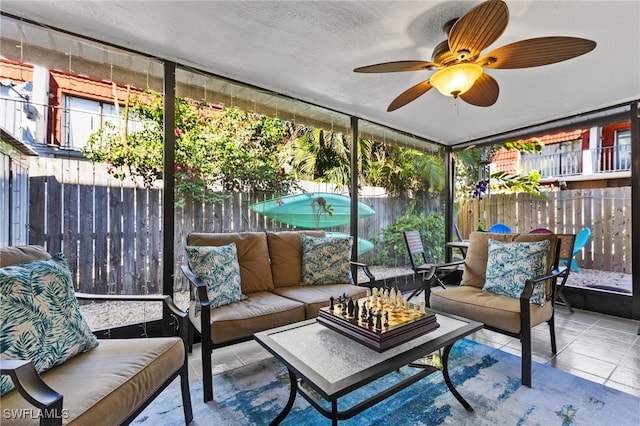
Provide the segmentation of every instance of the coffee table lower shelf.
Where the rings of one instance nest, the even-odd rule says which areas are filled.
[[[416,382],[440,370],[440,369],[430,366],[423,366],[421,371],[398,383],[366,399],[346,410],[342,411],[338,410],[338,398],[330,400],[331,406],[331,411],[327,410],[312,394],[301,386],[302,380],[297,377],[294,371],[288,368],[288,372],[290,380],[290,395],[287,403],[279,415],[269,424],[273,426],[278,425],[286,418],[293,406],[297,394],[299,394],[321,414],[325,417],[332,420],[332,425],[337,425],[339,421],[349,419],[379,403]],[[461,395],[455,388],[450,379],[447,366],[449,353],[453,345],[449,345],[444,348],[442,357],[443,367],[442,371],[446,385],[450,391],[465,409],[470,412],[474,411],[472,407]]]

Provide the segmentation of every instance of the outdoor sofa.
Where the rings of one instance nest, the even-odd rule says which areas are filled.
[[[204,401],[213,400],[212,367],[212,349],[254,338],[253,333],[317,317],[320,307],[328,306],[331,297],[337,299],[342,296],[361,298],[367,295],[367,287],[355,285],[351,273],[352,266],[363,268],[371,286],[375,279],[365,264],[350,262],[352,239],[348,238],[325,238],[324,231],[285,231],[281,232],[192,233],[187,236],[187,257],[190,261],[181,268],[191,284],[191,299],[188,318],[201,337]],[[218,304],[220,294],[212,294],[227,285],[234,286],[235,298],[228,298],[222,304]],[[204,253],[210,260],[199,264],[194,258]]]
[[[189,424],[193,418],[190,395],[186,353],[187,315],[178,309],[168,296],[105,296],[74,293],[71,278],[66,261],[62,255],[51,256],[41,246],[0,247],[0,292],[2,308],[2,342],[0,358],[2,394],[0,401],[2,409],[1,425],[112,425],[127,424],[135,419],[146,406],[176,378],[180,375],[185,424]],[[120,339],[97,339],[81,317],[79,306],[75,296],[91,299],[108,299],[164,302],[165,311],[172,319],[171,329],[180,333],[181,337],[163,337]]]

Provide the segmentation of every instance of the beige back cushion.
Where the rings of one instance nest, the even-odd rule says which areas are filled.
[[[553,234],[499,234],[480,232],[474,232],[470,234],[469,242],[469,246],[465,260],[465,265],[460,285],[464,285],[482,288],[485,282],[486,274],[486,267],[488,259],[488,241],[491,239],[503,242],[534,242],[547,240],[551,241],[550,249],[547,259],[547,269],[550,269],[555,259],[555,250],[557,242],[557,236]],[[551,295],[550,290],[546,294]]]
[[[26,262],[47,259],[51,257],[45,250],[44,247],[36,245],[29,245],[27,246],[13,246],[0,248],[0,267],[3,267]]]
[[[274,289],[270,265],[266,234],[261,232],[219,233],[194,233],[187,235],[187,245],[200,246],[222,246],[232,243],[236,244],[241,280],[241,289],[243,294],[248,294],[263,291],[269,291]]]
[[[269,252],[271,259],[271,269],[274,286],[277,288],[300,285],[302,273],[301,267],[302,261],[301,236],[302,234],[315,237],[325,237],[325,231],[284,231],[282,232],[267,232],[267,237]]]

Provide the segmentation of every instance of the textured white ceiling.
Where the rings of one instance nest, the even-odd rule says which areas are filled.
[[[430,60],[434,46],[445,38],[444,23],[465,13],[480,2],[474,1],[105,1],[19,1],[3,0],[0,5],[3,12],[183,64],[362,118],[447,145],[460,144],[480,138],[640,99],[640,1],[509,1],[510,23],[502,37],[485,51],[526,38],[560,35],[583,37],[597,41],[596,50],[572,60],[542,67],[518,70],[487,70],[500,84],[500,95],[496,104],[487,108],[476,107],[442,96],[434,89],[401,109],[388,113],[386,107],[399,93],[428,78],[430,71],[383,74],[357,74],[352,71],[355,67],[388,61],[411,59]]]

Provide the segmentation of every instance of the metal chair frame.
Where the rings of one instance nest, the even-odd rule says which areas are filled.
[[[441,280],[445,277],[458,270],[459,265],[463,264],[464,260],[459,261],[446,264],[438,263],[429,263],[426,256],[420,234],[415,230],[403,232],[411,264],[415,275],[420,277],[423,284],[423,286],[416,289],[406,300],[410,300],[414,297],[418,296],[421,292],[425,291],[425,301],[428,305],[429,301],[431,287],[438,285],[445,289],[447,288],[446,284]],[[416,262],[416,257],[420,257],[423,263]]]

